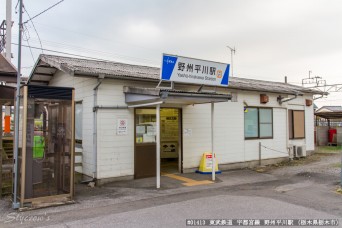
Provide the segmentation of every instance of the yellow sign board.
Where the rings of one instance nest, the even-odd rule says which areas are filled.
[[[212,154],[210,153],[203,153],[199,168],[196,172],[198,173],[205,174],[211,174],[212,172]],[[218,170],[218,162],[215,154],[215,173],[218,174],[222,172]]]

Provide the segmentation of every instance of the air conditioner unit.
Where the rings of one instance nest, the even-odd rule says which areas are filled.
[[[306,157],[306,148],[303,144],[302,146],[296,146],[296,150],[294,151],[296,151],[295,156],[299,158],[302,157]]]

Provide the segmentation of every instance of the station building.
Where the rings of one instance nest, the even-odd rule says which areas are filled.
[[[112,62],[47,55],[40,55],[28,79],[28,84],[35,84],[75,88],[76,116],[76,147],[75,170],[86,178],[93,178],[100,184],[117,180],[149,177],[156,175],[156,104],[160,105],[160,152],[162,173],[180,173],[193,172],[197,170],[203,153],[207,152],[211,153],[211,102],[215,105],[214,122],[214,149],[220,170],[249,167],[260,164],[272,164],[296,156],[305,156],[314,150],[314,124],[313,95],[322,93],[319,91],[285,83],[230,77],[228,87],[201,86],[194,84],[160,82],[160,68]]]

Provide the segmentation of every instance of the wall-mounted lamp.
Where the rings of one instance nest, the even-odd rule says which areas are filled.
[[[308,99],[306,99],[305,102],[306,102],[306,106],[311,106],[313,102],[312,100]]]
[[[269,96],[265,94],[260,94],[260,103],[265,104],[269,102]]]

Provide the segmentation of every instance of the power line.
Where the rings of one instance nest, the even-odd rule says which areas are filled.
[[[43,11],[39,13],[33,17],[32,18],[30,17],[31,18],[23,23],[24,24],[25,24],[29,21],[31,21],[35,18],[46,12],[59,4],[65,0],[62,0],[53,5]]]
[[[22,25],[25,27],[25,31],[24,29],[23,34],[25,38],[24,40],[26,41],[29,47],[29,48],[33,62],[35,62],[32,50],[30,46],[29,39],[30,37],[29,32],[26,26],[27,25]]]
[[[43,48],[43,50],[50,52],[58,53],[60,54],[64,54],[77,57],[81,57],[89,59],[97,60],[102,61],[109,61],[109,60],[97,58],[81,55],[70,53],[59,51]],[[22,45],[20,46],[25,47],[39,50],[42,48],[30,46],[25,45]],[[19,46],[18,45],[17,43],[13,43],[11,44]]]
[[[131,61],[140,62],[144,62],[149,63],[155,65],[155,64],[157,61],[155,60],[142,58],[129,56],[124,55],[120,54],[112,53],[107,52],[93,49],[86,48],[68,44],[67,43],[63,43],[51,41],[41,40],[43,41],[45,46],[47,45],[49,46],[61,48],[67,48],[71,50],[81,52],[85,52],[90,54],[97,53],[95,54],[107,55],[108,57],[115,58],[120,58],[127,59]],[[37,39],[31,38],[31,40],[35,40]]]
[[[110,42],[112,43],[114,42],[129,46],[144,49],[150,51],[161,53],[163,52],[163,51],[152,48],[150,48],[134,44],[116,40],[114,41],[110,39],[98,36],[86,34],[86,33],[79,32],[72,30],[67,29],[55,26],[50,25],[50,24],[48,25],[38,22],[35,23],[39,25],[37,26],[42,26],[49,29],[56,30],[60,30],[72,33],[78,34],[83,36],[90,37],[101,40],[105,40]]]
[[[38,38],[41,48],[42,53],[44,53],[43,50],[43,48],[41,40],[37,30],[36,29],[36,28],[33,22],[31,17],[30,16],[30,15],[27,10],[25,6],[23,4],[23,8],[24,8],[26,13],[30,19],[29,21],[31,22]],[[27,22],[23,23],[23,25],[27,24],[25,23]]]
[[[17,11],[16,10],[19,4],[20,0],[18,0],[15,7],[15,13],[17,13]]]

